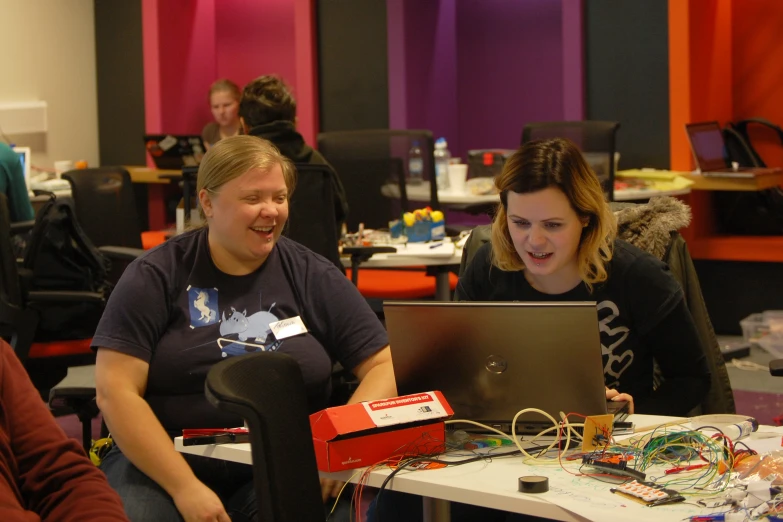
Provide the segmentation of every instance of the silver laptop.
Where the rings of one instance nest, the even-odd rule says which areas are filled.
[[[442,391],[455,413],[454,418],[473,420],[508,431],[515,414],[521,409],[533,407],[546,411],[559,421],[559,412],[593,415],[609,413],[605,392],[598,318],[595,302],[413,302],[396,301],[383,303],[398,391],[400,395],[433,390]],[[539,414],[526,414],[518,420],[517,429],[521,432],[537,432],[542,424],[551,426],[551,422]]]
[[[772,173],[780,170],[775,168],[757,167],[740,167],[736,169],[727,167],[728,159],[728,153],[722,131],[717,121],[702,122],[686,124],[686,131],[695,160],[702,175],[716,177],[752,178],[758,175]]]

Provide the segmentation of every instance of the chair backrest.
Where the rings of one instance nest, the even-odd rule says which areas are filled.
[[[297,182],[289,204],[289,216],[284,234],[291,239],[296,241],[328,259],[344,272],[340,257],[338,244],[339,238],[335,216],[333,191],[331,183],[334,172],[328,165],[308,164],[295,164],[297,172]]]
[[[19,352],[20,360],[25,358],[32,342],[37,323],[37,314],[26,312],[16,259],[13,252],[10,228],[10,213],[6,195],[0,192],[0,337],[6,339],[15,351]]]
[[[679,209],[686,206],[672,198],[653,198],[650,203],[643,205],[624,203],[612,203],[612,209],[618,217],[618,237],[659,258],[668,264],[672,274],[682,286],[685,298],[698,332],[702,350],[705,354],[711,374],[711,389],[695,414],[720,413],[735,413],[735,407],[731,385],[719,345],[705,305],[696,273],[684,239],[676,230],[688,223],[690,214],[687,208],[684,216],[679,214]],[[459,273],[462,274],[479,248],[490,240],[491,225],[482,225],[473,230],[464,247]],[[642,221],[646,222],[646,226],[639,226]],[[657,220],[658,215],[667,216]],[[661,377],[656,370],[656,379]]]
[[[208,400],[219,409],[238,415],[245,419],[249,428],[254,478],[260,521],[270,522],[299,521],[308,522],[325,519],[315,455],[309,421],[305,384],[298,364],[291,356],[276,352],[258,352],[224,360],[212,367],[207,375],[205,390]]]
[[[339,174],[344,185],[349,206],[351,210],[347,223],[349,230],[356,231],[360,222],[371,228],[387,228],[389,220],[399,218],[399,210],[409,210],[405,180],[408,167],[409,152],[414,142],[418,142],[422,152],[423,162],[423,176],[430,189],[430,199],[427,204],[434,209],[439,209],[434,159],[434,145],[432,133],[427,130],[397,130],[378,129],[370,130],[327,132],[318,135],[318,149]],[[381,195],[381,187],[388,183],[397,183],[401,197],[398,203]],[[419,202],[418,207],[425,206]]]
[[[96,246],[122,246],[134,248],[142,248],[140,223],[138,217],[130,173],[122,167],[100,167],[66,172],[61,176],[70,182],[75,206],[79,221],[87,235]]]
[[[557,138],[565,138],[575,143],[580,149],[602,184],[608,201],[614,201],[615,156],[616,146],[616,133],[620,126],[619,122],[603,121],[591,121],[567,121],[530,123],[524,126],[521,140],[522,144],[535,140]]]
[[[4,193],[0,193],[0,304],[1,310],[5,311],[6,307],[13,309],[21,308],[22,304],[22,296],[17,267],[17,261],[14,252],[11,238],[10,217],[10,213],[8,205],[7,197]],[[0,316],[5,315],[2,311]]]

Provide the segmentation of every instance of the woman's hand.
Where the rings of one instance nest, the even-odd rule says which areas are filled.
[[[226,511],[221,501],[214,492],[200,481],[195,480],[187,487],[181,490],[173,497],[174,502],[178,510],[186,522],[232,522]]]
[[[345,483],[345,482],[329,479],[322,478],[320,479],[322,494],[322,499],[325,504],[330,498],[336,498],[341,490]]]
[[[610,389],[606,386],[606,399],[614,401],[627,401],[629,404],[629,414],[634,414],[634,404],[633,399],[631,395],[625,393],[621,393],[614,389]]]

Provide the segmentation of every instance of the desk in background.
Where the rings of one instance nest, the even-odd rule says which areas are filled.
[[[464,206],[468,205],[483,206],[489,206],[499,203],[499,194],[474,195],[468,192],[455,193],[447,189],[438,191],[438,201],[444,205],[453,205]],[[671,190],[635,189],[615,190],[614,201],[630,201],[645,200],[657,196],[678,196],[690,193],[691,188],[680,188]],[[407,184],[406,189],[408,200],[418,202],[429,202],[430,198],[429,187],[422,184],[413,185]],[[381,192],[384,196],[390,198],[400,198],[400,188],[395,184],[387,184],[382,186]]]
[[[522,463],[522,456],[496,459],[434,470],[400,472],[386,487],[392,490],[419,495],[431,500],[425,502],[425,520],[448,520],[448,502],[452,501],[564,521],[583,522],[587,519],[602,522],[680,522],[690,516],[725,511],[721,508],[709,509],[682,503],[650,508],[626,499],[608,491],[613,485],[585,477],[576,477],[557,465],[537,464],[530,465]],[[252,464],[250,444],[238,444],[183,446],[181,437],[176,437],[175,444],[176,451],[247,464]],[[764,426],[742,442],[762,453],[779,449],[783,427]],[[526,475],[543,475],[549,478],[550,492],[534,495],[518,493],[517,478]],[[675,418],[632,414],[628,419],[638,426],[651,426],[675,420]],[[379,487],[392,470],[385,468],[370,472],[368,486]],[[322,477],[346,481],[354,477],[356,469],[337,473],[321,473]]]
[[[423,266],[432,267],[435,273],[436,283],[436,289],[435,300],[446,301],[451,300],[451,294],[449,278],[449,272],[460,265],[462,253],[462,248],[457,248],[455,244],[449,241],[445,241],[441,243],[415,243],[390,245],[397,249],[397,253],[389,253],[375,254],[360,265],[360,269],[371,268],[397,268]],[[351,268],[351,257],[341,257],[344,268]],[[438,246],[430,248],[433,244]]]
[[[181,172],[178,170],[169,170],[153,169],[142,166],[124,166],[130,174],[132,182],[138,184],[145,184],[147,193],[147,208],[148,224],[147,229],[152,230],[162,230],[167,227],[166,204],[166,187],[171,185],[173,179],[181,178]]]
[[[686,201],[690,205],[693,217],[691,225],[682,232],[693,259],[733,261],[783,262],[783,236],[745,236],[721,234],[718,229],[716,215],[720,210],[715,208],[713,193],[720,191],[758,191],[783,186],[783,170],[749,178],[715,177],[692,173],[683,174],[693,181],[692,191]]]

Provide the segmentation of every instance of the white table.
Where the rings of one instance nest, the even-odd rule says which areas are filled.
[[[453,267],[461,265],[462,248],[456,248],[455,244],[449,241],[445,241],[441,244],[437,243],[435,248],[430,248],[434,243],[413,243],[394,245],[389,245],[397,249],[397,253],[375,254],[369,259],[361,263],[361,268],[396,268],[418,266],[435,267],[436,290],[435,299],[442,301],[450,301],[451,295],[449,273]],[[349,257],[342,257],[341,261],[346,268],[351,268],[351,261]]]
[[[479,462],[435,470],[399,472],[388,485],[386,489],[424,496],[425,502],[425,520],[448,520],[448,500],[564,521],[577,521],[626,522],[630,520],[641,522],[679,522],[692,515],[720,512],[722,508],[708,509],[682,503],[649,508],[627,500],[609,491],[612,485],[584,477],[573,476],[557,465],[535,464],[524,464],[521,457],[495,458],[490,462]],[[236,444],[193,446],[184,447],[180,436],[174,440],[177,451],[248,464],[252,464],[250,444]],[[780,448],[783,427],[761,426],[758,431],[742,441],[762,454]],[[543,475],[549,478],[549,492],[541,494],[522,494],[517,491],[518,477],[528,475]],[[673,418],[642,415],[633,415],[628,418],[639,427],[668,422]],[[378,488],[390,473],[390,469],[378,469],[369,474],[369,485]],[[332,474],[322,473],[323,477],[349,481],[356,469]]]
[[[477,205],[499,203],[499,194],[477,195],[466,192],[454,192],[447,189],[438,191],[438,199],[440,203],[447,205]],[[681,189],[664,191],[648,189],[633,189],[615,190],[614,195],[614,201],[631,201],[648,199],[655,196],[676,196],[690,193],[691,187]],[[430,202],[429,184],[418,184],[414,185],[408,184],[406,188],[408,200],[419,202]],[[394,198],[400,198],[399,186],[395,184],[387,184],[382,186],[381,192],[385,197]]]

